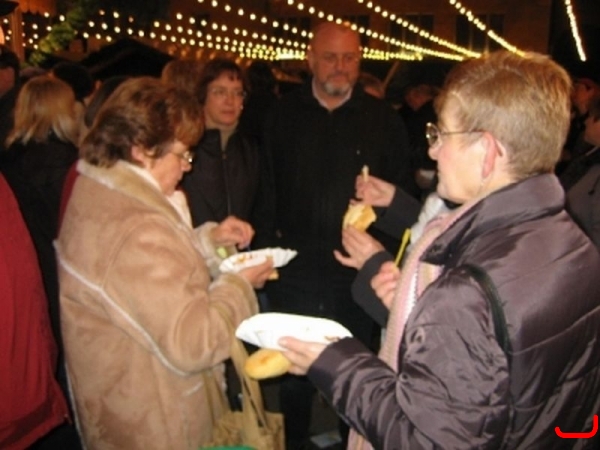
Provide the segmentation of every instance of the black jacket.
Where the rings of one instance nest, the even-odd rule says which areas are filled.
[[[490,195],[469,211],[433,243],[423,257],[423,261],[444,266],[441,276],[424,291],[408,319],[398,354],[401,370],[397,373],[353,339],[345,339],[326,348],[310,369],[308,376],[349,422],[372,442],[376,449],[500,448],[503,439],[509,449],[530,449],[597,448],[600,434],[593,439],[563,440],[556,435],[555,427],[568,432],[592,431],[593,417],[600,409],[600,256],[591,242],[572,221],[564,209],[564,196],[558,181],[551,175],[539,175],[509,186]],[[468,262],[484,267],[496,285],[506,318],[511,346],[510,363],[496,340],[488,302],[479,286],[460,266]]]
[[[204,135],[196,147],[192,149],[195,153],[195,159],[191,171],[185,174],[182,181],[182,188],[186,192],[194,226],[198,226],[208,221],[221,221],[229,215],[234,215],[253,224],[255,228],[260,228],[261,215],[260,208],[260,189],[261,163],[257,146],[242,133],[235,131],[230,137],[223,152],[221,144],[221,135],[218,129],[210,129],[205,131]]]
[[[59,209],[64,181],[67,173],[78,157],[78,149],[71,143],[62,141],[52,134],[45,142],[30,141],[25,145],[17,141],[0,155],[0,168],[11,188],[17,200],[37,253],[50,310],[51,324],[60,350],[62,348],[58,302],[58,280],[53,242],[57,235]]]
[[[280,281],[267,284],[269,299],[275,310],[325,316],[340,320],[354,332],[369,334],[368,318],[351,300],[350,285],[356,271],[341,266],[333,257],[333,249],[341,249],[341,232],[342,218],[350,200],[355,194],[355,179],[364,165],[368,165],[372,174],[401,186],[411,177],[408,156],[408,143],[405,128],[399,116],[383,101],[368,95],[359,87],[355,87],[349,100],[331,112],[321,106],[312,94],[310,79],[306,84],[282,97],[275,105],[267,121],[264,139],[264,148],[272,163],[274,206],[271,214],[273,245],[296,249],[299,255],[287,266],[280,271]]]

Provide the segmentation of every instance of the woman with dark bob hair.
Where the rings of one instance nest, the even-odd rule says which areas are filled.
[[[431,219],[400,270],[392,263],[384,264],[370,283],[383,303],[390,308],[386,334],[379,358],[354,339],[342,339],[327,346],[282,337],[281,341],[297,375],[305,372],[353,428],[349,449],[531,449],[598,448],[600,436],[596,434],[600,407],[600,254],[564,209],[564,192],[552,170],[560,156],[569,123],[571,80],[564,69],[544,55],[531,53],[520,55],[503,51],[460,63],[450,72],[435,105],[439,123],[427,125],[428,153],[437,162],[438,196],[462,206]],[[366,237],[357,230],[345,229],[342,244],[353,258],[361,258],[360,249],[352,243]],[[564,440],[560,433],[588,432],[588,439]]]
[[[202,124],[198,105],[184,95],[152,78],[137,78],[124,81],[105,103],[81,147],[82,160],[78,164],[78,176],[68,203],[56,246],[59,264],[61,313],[67,368],[79,432],[86,447],[136,449],[161,448],[196,449],[211,440],[213,420],[219,417],[218,403],[210,409],[203,380],[216,383],[223,389],[222,362],[229,356],[231,336],[223,314],[235,325],[258,311],[253,287],[261,287],[273,268],[270,262],[233,274],[218,274],[218,246],[247,246],[253,235],[251,225],[233,217],[195,229],[191,227],[185,196],[176,188],[183,174],[190,169],[194,155],[187,149],[201,136]]]
[[[250,222],[259,232],[262,216],[261,211],[265,204],[260,178],[263,173],[256,142],[237,128],[247,92],[247,84],[241,68],[232,60],[223,58],[215,58],[205,64],[199,83],[198,98],[203,108],[206,130],[201,140],[194,149],[197,159],[190,172],[185,175],[182,182],[182,187],[188,195],[193,222],[196,226],[208,221],[219,221],[230,214]]]

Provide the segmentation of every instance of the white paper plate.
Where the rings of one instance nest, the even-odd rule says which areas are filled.
[[[346,337],[352,337],[351,333],[342,325],[332,320],[317,317],[278,313],[261,313],[244,320],[236,329],[236,337],[259,347],[283,350],[277,343],[282,336],[290,336],[305,341],[328,344]]]
[[[275,248],[267,248],[258,250],[234,254],[223,260],[219,267],[221,272],[237,272],[245,268],[260,264],[264,262],[270,256],[273,260],[274,267],[280,267],[284,266],[297,255],[297,251],[289,249]]]

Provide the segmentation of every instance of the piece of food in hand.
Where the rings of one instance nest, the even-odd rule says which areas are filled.
[[[364,182],[368,182],[369,176],[369,167],[366,165],[364,165],[361,171],[363,179]]]
[[[361,231],[365,231],[377,218],[376,214],[371,205],[356,203],[356,204],[350,205],[344,216],[342,227],[345,228],[350,225]]]
[[[268,279],[269,280],[278,280],[279,278],[279,273],[277,269],[275,269],[269,274]]]
[[[282,352],[278,350],[261,348],[248,357],[245,364],[244,369],[247,375],[252,378],[257,380],[275,377],[285,374],[291,366],[291,362],[284,356]]]

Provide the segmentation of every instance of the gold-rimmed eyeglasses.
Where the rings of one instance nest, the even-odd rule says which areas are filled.
[[[194,153],[188,150],[182,153],[171,152],[174,154],[174,155],[191,165],[193,162],[195,157]]]
[[[460,134],[464,134],[479,133],[484,131],[482,130],[454,131],[442,131],[434,124],[430,122],[426,124],[426,128],[425,132],[429,147],[433,147],[439,144],[441,136],[448,135]]]
[[[213,96],[220,99],[224,99],[233,96],[234,98],[243,100],[246,96],[246,92],[242,89],[228,89],[224,87],[213,87],[208,90],[208,93]]]

